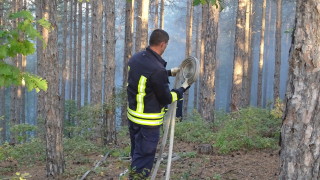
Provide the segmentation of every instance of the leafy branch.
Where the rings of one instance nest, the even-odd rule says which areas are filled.
[[[36,40],[38,38],[43,41],[41,34],[35,29],[35,25],[38,24],[44,28],[51,29],[51,23],[44,19],[41,19],[36,21],[30,11],[23,10],[9,15],[9,19],[13,20],[18,18],[21,19],[16,28],[10,29],[0,29],[0,87],[4,86],[17,85],[21,85],[25,84],[29,91],[34,89],[38,92],[41,90],[47,91],[47,81],[36,75],[26,72],[22,71],[18,68],[5,62],[4,59],[11,57],[15,57],[19,54],[26,56],[34,53],[36,49],[35,50],[35,45],[32,41]]]

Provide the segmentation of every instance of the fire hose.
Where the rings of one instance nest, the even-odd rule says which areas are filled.
[[[170,179],[171,164],[172,158],[173,147],[174,135],[175,122],[176,112],[177,100],[170,105],[168,112],[167,112],[164,120],[165,124],[163,138],[160,146],[159,155],[158,155],[156,164],[151,177],[151,180],[155,180],[161,161],[162,154],[164,150],[167,140],[169,129],[171,130],[170,133],[170,138],[169,149],[168,160],[165,179],[168,180]],[[197,58],[190,56],[183,61],[180,66],[180,70],[176,77],[175,81],[174,88],[176,88],[180,87],[182,83],[186,80],[187,80],[189,85],[190,85],[196,81],[200,73],[200,63]],[[171,127],[170,129],[170,125],[171,123]]]

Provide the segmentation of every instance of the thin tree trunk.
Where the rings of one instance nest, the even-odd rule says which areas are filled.
[[[160,16],[160,29],[164,29],[164,4],[165,4],[164,0],[161,0]]]
[[[200,16],[197,16],[196,21],[196,36],[195,41],[196,39],[195,55],[198,59],[200,55],[199,50],[200,49],[199,46],[199,40],[202,38],[198,36],[201,35],[200,28],[201,30],[200,25],[201,25]],[[193,103],[194,109],[197,109],[198,107],[198,87],[199,81],[198,78],[194,84],[194,99]]]
[[[74,27],[72,21],[73,23],[73,4],[72,0],[69,1],[70,6],[69,25],[70,23],[69,34],[69,50],[68,71],[68,82],[69,86],[68,93],[69,100],[73,99],[72,98],[72,85],[73,87],[72,80],[72,72],[73,54],[74,49],[73,44],[73,31]]]
[[[1,129],[2,127],[1,134],[2,142],[5,142],[6,140],[6,126],[5,105],[5,92],[6,88],[4,87],[0,87],[0,113]],[[3,26],[4,24],[4,18],[3,1],[0,1],[0,26]]]
[[[42,54],[42,59],[45,59],[43,66],[45,73],[43,77],[48,81],[48,88],[45,93],[44,100],[45,119],[46,135],[46,160],[47,175],[48,179],[55,179],[59,177],[64,171],[65,166],[63,153],[62,140],[62,121],[60,112],[60,100],[58,95],[59,93],[59,76],[58,72],[59,67],[58,62],[58,58],[57,35],[58,37],[57,27],[48,31],[47,29],[43,29],[42,33],[46,47]],[[42,0],[43,6],[43,17],[49,20],[53,27],[56,27],[56,21],[57,5],[55,0]]]
[[[106,13],[105,11],[106,19],[106,27],[108,27],[108,30],[106,32],[106,58],[107,62],[106,69],[106,74],[105,85],[106,83],[105,92],[105,96],[104,98],[107,106],[105,114],[106,114],[104,122],[104,127],[105,131],[104,136],[104,143],[107,144],[112,143],[116,143],[115,117],[115,42],[116,44],[115,35],[115,0],[109,0],[106,4],[105,2],[105,7]]]
[[[159,19],[158,21],[159,17],[159,0],[154,0],[154,6],[155,10],[154,17],[154,29],[158,29],[159,27]]]
[[[137,11],[136,28],[136,32],[135,51],[137,52],[142,50],[147,47],[148,41],[148,24],[149,0],[137,0]]]
[[[88,102],[88,86],[89,66],[88,62],[89,58],[89,45],[88,47],[89,39],[89,2],[86,2],[86,9],[85,22],[86,20],[85,27],[85,60],[84,83],[84,104],[86,105]]]
[[[103,13],[103,1],[101,0],[95,0],[94,2],[93,0],[92,15],[93,20],[92,22],[92,26],[93,32],[92,30],[93,41],[92,48],[93,60],[92,58],[93,68],[91,72],[92,74],[92,80],[91,99],[91,103],[96,104],[100,104],[101,106],[102,100],[102,85],[103,63],[102,45],[103,41],[102,26],[102,21],[101,21]]]
[[[11,100],[10,115],[11,119],[10,121],[10,125],[11,127],[17,124],[17,114],[16,110],[17,98],[17,94],[18,90],[16,86],[12,86],[11,89]],[[11,12],[16,12],[17,10],[17,4],[16,0],[12,0],[11,5]],[[12,133],[11,131],[10,144],[15,144],[16,142],[16,133]],[[18,63],[16,58],[12,58],[13,63],[17,66],[18,66],[17,62]],[[15,19],[14,18],[12,24],[14,29],[17,25]]]
[[[251,88],[252,72],[252,59],[251,52],[252,54],[251,48],[252,32],[251,34],[252,24],[252,6],[253,1],[251,0],[247,0],[246,4],[245,31],[245,49],[246,57],[244,58],[243,67],[243,76],[242,97],[242,106],[244,107],[248,107],[250,103]]]
[[[89,87],[90,91],[88,91],[89,96],[88,98],[88,102],[89,100],[91,104],[92,103],[92,99],[93,85],[93,68],[94,58],[93,60],[94,56],[93,49],[94,45],[93,47],[94,33],[94,24],[93,26],[94,18],[95,18],[93,14],[93,9],[94,5],[92,1],[91,2],[91,31],[91,35],[89,47],[91,54],[90,53],[89,74]]]
[[[232,86],[231,103],[231,109],[232,111],[236,111],[243,106],[242,98],[243,92],[242,94],[243,76],[244,66],[243,68],[244,61],[247,57],[246,48],[246,16],[246,12],[247,0],[239,0],[238,5],[237,15],[236,26],[235,48],[234,52],[233,71],[233,82]]]
[[[265,67],[264,69],[263,80],[262,84],[263,88],[262,101],[262,107],[265,108],[267,104],[267,93],[269,84],[268,81],[269,67],[269,63],[268,58],[266,58],[264,63]],[[273,28],[272,24],[271,26],[272,16],[272,3],[273,2],[269,1],[268,16],[268,27],[266,32],[271,32],[271,28]],[[267,36],[266,39],[267,40],[265,44],[266,49],[265,54],[266,55],[265,57],[269,57],[270,55],[270,48],[268,47],[271,47],[270,41],[271,37],[270,39],[271,36]]]
[[[278,0],[277,3],[277,9],[276,28],[276,40],[275,59],[275,66],[274,83],[274,103],[279,97],[280,79],[281,57],[281,38],[282,20],[282,0]]]
[[[201,89],[204,85],[203,79],[204,73],[204,61],[205,47],[206,29],[208,18],[208,8],[205,6],[207,5],[202,5],[202,15],[201,32],[200,50],[200,67],[199,84],[199,104],[202,102],[200,98],[203,97]],[[198,111],[200,114],[202,108],[203,107],[198,106]]]
[[[77,53],[78,49],[77,44],[77,38],[78,34],[77,29],[77,6],[78,0],[74,0],[74,6],[73,23],[73,55],[72,72],[72,100],[75,101],[76,101],[76,94],[77,76]]]
[[[192,45],[191,47],[192,41],[192,34],[193,16],[193,11],[194,7],[192,4],[193,1],[192,0],[188,0],[187,3],[187,8],[186,25],[186,47],[185,56],[186,58],[190,56],[191,56],[192,50]],[[185,118],[187,117],[188,113],[189,94],[189,93],[188,89],[184,94],[183,97],[183,113],[182,117]]]
[[[132,56],[133,44],[133,35],[134,17],[133,19],[134,13],[134,0],[130,1],[127,1],[126,4],[126,11],[125,30],[125,35],[124,50],[123,69],[123,85],[122,83],[123,90],[126,90],[128,78],[128,61],[131,57]],[[127,97],[125,94],[125,100],[123,101],[124,103],[122,107],[121,115],[122,119],[122,126],[126,126],[127,124]]]
[[[43,91],[39,91],[41,92],[37,93],[37,103],[35,103],[37,106],[37,122],[39,129],[44,129],[43,125],[44,115],[44,93]],[[43,52],[43,42],[38,37],[37,42],[36,48],[37,52],[37,66],[36,70],[38,75],[41,77],[43,77],[44,73],[42,56]],[[36,0],[36,19],[38,20],[42,18],[42,14],[43,10],[42,8],[42,4],[41,0]],[[42,29],[44,29],[39,25],[37,23],[37,31],[42,33]],[[37,134],[39,138],[43,140],[45,139],[44,134]]]
[[[68,2],[66,1],[64,1],[64,5],[63,26],[63,46],[62,61],[62,65],[61,70],[62,68],[62,74],[61,93],[61,112],[60,110],[61,115],[61,119],[64,119],[65,105],[65,95],[66,79],[68,75],[67,74],[66,61],[67,63],[67,37],[68,25],[69,23],[67,22],[68,20],[67,12],[68,8]]]
[[[202,106],[200,109],[200,114],[206,121],[213,122],[214,120],[215,86],[215,72],[216,60],[215,62],[216,56],[216,47],[218,35],[219,10],[220,9],[215,6],[206,4],[204,5],[206,16],[206,21],[202,22],[207,24],[203,32],[205,32],[204,41],[204,56],[203,72],[201,85],[200,92],[200,103]]]
[[[81,76],[82,56],[81,54],[82,50],[82,2],[79,1],[78,4],[79,13],[78,16],[78,39],[77,58],[77,106],[78,110],[80,109],[81,105]]]
[[[284,115],[281,131],[280,174],[279,179],[283,180],[290,179],[301,179],[316,180],[320,178],[320,125],[319,121],[320,117],[320,108],[319,104],[320,100],[320,65],[319,61],[320,47],[320,33],[319,29],[320,19],[320,6],[318,0],[298,0],[296,10],[296,25],[293,37],[293,43],[291,47],[290,66],[288,83],[286,95],[286,109]]]
[[[266,0],[263,0],[262,13],[262,19],[261,34],[260,45],[259,62],[258,79],[257,99],[257,106],[260,107],[261,107],[262,95],[262,74],[263,70],[264,56],[265,36],[266,12]]]

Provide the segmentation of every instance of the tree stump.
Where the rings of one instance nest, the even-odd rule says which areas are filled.
[[[200,144],[197,148],[197,152],[200,154],[209,154],[213,152],[213,149],[211,144]]]

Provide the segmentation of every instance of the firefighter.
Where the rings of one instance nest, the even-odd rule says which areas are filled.
[[[159,140],[160,132],[160,127],[163,123],[163,119],[165,114],[165,107],[169,104],[182,98],[184,92],[190,87],[186,80],[180,88],[170,90],[168,76],[174,76],[178,73],[180,69],[176,67],[169,70],[165,70],[167,62],[160,57],[164,52],[168,44],[169,36],[167,32],[160,29],[156,29],[151,34],[149,40],[149,46],[144,50],[135,54],[130,58],[129,62],[128,87],[127,85],[128,104],[127,113],[131,143],[131,159],[132,157],[130,179],[143,179],[148,177],[151,171],[155,157],[156,149]]]

